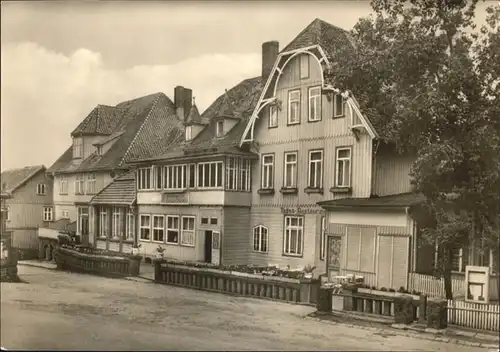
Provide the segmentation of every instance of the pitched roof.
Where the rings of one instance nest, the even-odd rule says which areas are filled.
[[[323,201],[316,203],[326,209],[339,208],[402,208],[417,204],[423,203],[426,198],[421,194],[404,193],[378,197],[366,198],[347,198],[343,199]]]
[[[40,172],[47,170],[44,165],[36,165],[34,166],[26,166],[26,167],[7,170],[1,172],[1,176],[2,192],[11,193],[13,192],[24,184],[37,174]]]
[[[136,190],[135,171],[131,171],[113,180],[108,186],[107,186],[98,193],[91,199],[90,204],[125,205],[132,205],[136,200]]]
[[[289,43],[281,52],[285,52],[302,48],[315,45],[319,45],[330,54],[334,53],[336,48],[340,46],[345,47],[352,47],[352,42],[347,31],[341,28],[324,21],[318,18],[316,18]]]
[[[186,119],[186,125],[197,124],[207,124],[203,122],[201,116],[197,107],[195,103],[194,102]]]
[[[114,107],[116,111],[120,111],[120,115],[112,129],[101,128],[100,131],[107,131],[111,137],[116,137],[114,143],[103,155],[98,155],[96,151],[80,163],[73,162],[72,147],[68,148],[58,160],[49,168],[47,172],[73,172],[103,170],[125,167],[125,163],[136,158],[143,158],[165,152],[170,144],[183,134],[183,126],[175,112],[175,107],[172,101],[162,93],[156,93],[120,103]],[[81,131],[86,129],[82,126]]]
[[[243,134],[249,117],[250,117],[262,91],[262,82],[261,77],[256,77],[244,80],[217,98],[204,112],[201,116],[202,120],[209,122],[200,133],[191,141],[184,141],[183,137],[167,152],[148,159],[149,160],[157,160],[175,158],[190,155],[201,155],[219,153],[249,154],[238,148],[239,142]],[[239,119],[234,127],[223,136],[219,137],[215,136],[215,130],[214,125],[216,117],[230,117]]]
[[[116,125],[120,120],[124,112],[121,108],[110,106],[103,105],[99,105],[90,112],[90,113],[78,126],[70,135],[75,136],[85,134],[97,134],[108,135],[112,133]]]

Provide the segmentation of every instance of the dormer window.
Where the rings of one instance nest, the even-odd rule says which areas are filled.
[[[185,129],[185,140],[188,141],[192,139],[192,126],[186,126]]]
[[[334,117],[340,117],[344,116],[344,99],[341,94],[335,94],[334,97]]]
[[[217,120],[216,127],[216,136],[219,137],[223,136],[224,134],[224,121],[222,120],[218,121]]]
[[[97,145],[96,147],[97,151],[97,155],[100,156],[102,156],[102,145]]]
[[[73,158],[82,158],[83,156],[83,138],[79,137],[77,137],[73,139]]]

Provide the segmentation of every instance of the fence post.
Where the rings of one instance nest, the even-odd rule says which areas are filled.
[[[405,295],[400,296],[394,296],[394,322],[397,324],[411,324],[413,321],[413,297]]]
[[[333,289],[331,288],[324,287],[320,287],[318,292],[317,309],[320,312],[331,312],[332,310],[332,301]]]
[[[443,299],[429,299],[427,306],[427,327],[437,329],[443,329],[447,328],[447,300]]]
[[[159,282],[161,279],[161,260],[155,259],[153,259],[154,267],[154,280],[155,282]]]
[[[423,294],[421,294],[419,300],[419,323],[424,324],[425,324],[427,317],[426,319],[427,309],[427,296]]]
[[[346,284],[343,288],[342,292],[344,293],[343,304],[343,310],[348,311],[356,310],[355,309],[355,299],[353,295],[358,292],[358,286],[355,284]]]

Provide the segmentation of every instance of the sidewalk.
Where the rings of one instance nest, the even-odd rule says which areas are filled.
[[[334,325],[346,325],[350,327],[357,327],[366,330],[376,332],[377,334],[389,336],[394,335],[400,335],[429,340],[433,340],[470,346],[487,348],[494,350],[499,349],[499,338],[498,333],[481,331],[454,326],[450,326],[442,331],[441,330],[429,329],[422,325],[418,324],[407,325],[401,324],[394,324],[392,318],[384,317],[362,315],[356,312],[333,311],[331,314],[327,313],[314,312],[308,315],[307,318],[328,323]]]

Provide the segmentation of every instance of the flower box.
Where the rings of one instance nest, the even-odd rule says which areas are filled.
[[[380,296],[393,297],[406,296],[410,296],[415,300],[419,300],[420,296],[407,293],[397,292],[385,291],[369,289],[370,288],[358,288],[358,293],[362,293]]]

